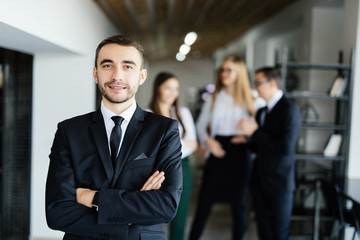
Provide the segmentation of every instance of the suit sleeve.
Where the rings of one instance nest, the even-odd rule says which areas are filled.
[[[48,225],[51,229],[58,230],[75,235],[100,239],[110,235],[125,235],[127,230],[127,225],[99,225],[97,222],[97,213],[95,209],[88,208],[76,202],[76,184],[71,155],[69,150],[70,148],[68,142],[62,129],[62,125],[59,124],[54,140],[50,155],[50,162],[46,186],[46,217]]]
[[[100,194],[99,205],[99,218],[98,220],[100,225],[109,223],[112,224],[136,224],[145,225],[163,223],[169,222],[175,216],[179,202],[182,190],[181,147],[177,121],[170,121],[167,130],[162,138],[157,156],[155,170],[165,171],[165,180],[160,190],[143,191],[141,192],[137,190],[133,191],[118,189],[102,189]]]
[[[254,133],[250,139],[250,144],[255,145],[256,147],[260,146],[264,152],[268,153],[279,154],[283,156],[286,155],[290,155],[294,154],[296,146],[297,139],[301,126],[301,117],[298,109],[295,105],[291,105],[285,108],[282,115],[278,117],[278,125],[282,127],[276,128],[280,131],[274,132],[270,132],[265,130],[261,127],[257,130]],[[260,114],[258,114],[257,119],[258,121],[260,118]]]

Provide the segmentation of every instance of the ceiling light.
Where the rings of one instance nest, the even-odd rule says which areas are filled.
[[[176,54],[176,59],[179,61],[184,61],[186,57],[185,55],[179,52]]]
[[[189,45],[183,44],[182,44],[179,49],[179,52],[184,55],[188,54],[191,48]]]
[[[186,36],[184,41],[185,43],[186,44],[190,46],[191,45],[195,42],[197,38],[197,34],[194,32],[189,32]]]

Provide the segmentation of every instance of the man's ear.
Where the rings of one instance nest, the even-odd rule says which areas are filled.
[[[145,81],[147,77],[147,71],[145,68],[141,70],[140,79],[139,85],[142,85]]]
[[[93,76],[96,84],[98,84],[97,71],[96,67],[94,67],[93,70]]]

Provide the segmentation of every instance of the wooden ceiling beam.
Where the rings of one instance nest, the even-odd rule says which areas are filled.
[[[156,18],[156,12],[153,0],[146,0],[146,2],[148,10],[151,23],[151,27],[156,40],[158,34],[158,30]]]
[[[239,37],[252,27],[268,18],[296,0],[183,0],[94,0],[119,30],[120,32],[131,35],[143,44],[147,57],[150,61],[173,58],[182,42],[187,32],[195,30],[198,34],[198,40],[192,47],[192,51],[200,51],[203,56],[208,55],[217,49],[224,46],[231,41]]]
[[[133,7],[131,0],[123,0],[126,6],[128,12],[131,18],[131,19],[136,27],[138,32],[138,35],[143,36],[144,34],[143,30],[141,28],[140,24],[138,20],[138,18]]]
[[[205,5],[202,9],[202,10],[199,15],[199,16],[194,25],[194,30],[198,29],[201,25],[203,25],[204,22],[206,18],[207,14],[209,10],[209,9],[214,2],[214,0],[207,0],[206,4]]]
[[[123,26],[119,20],[118,17],[110,7],[106,0],[96,0],[96,1],[101,8],[102,8],[105,13],[119,30],[122,34],[123,32],[124,34],[125,30]]]
[[[180,32],[181,32],[185,29],[188,24],[192,10],[193,10],[194,2],[194,0],[188,0],[188,3],[187,3],[183,18],[181,25]]]
[[[173,30],[174,18],[174,13],[176,2],[176,0],[168,0],[167,14],[166,31],[166,35],[170,35],[172,28]]]

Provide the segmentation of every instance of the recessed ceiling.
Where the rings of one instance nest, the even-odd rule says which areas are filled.
[[[174,58],[184,40],[185,35],[189,32],[194,31],[198,34],[198,38],[192,47],[190,54],[195,54],[198,56],[208,56],[217,49],[224,46],[231,41],[245,33],[248,29],[272,16],[296,0],[94,0],[118,28],[119,32],[125,34],[129,34],[144,46],[146,58],[150,61],[166,60]]]

